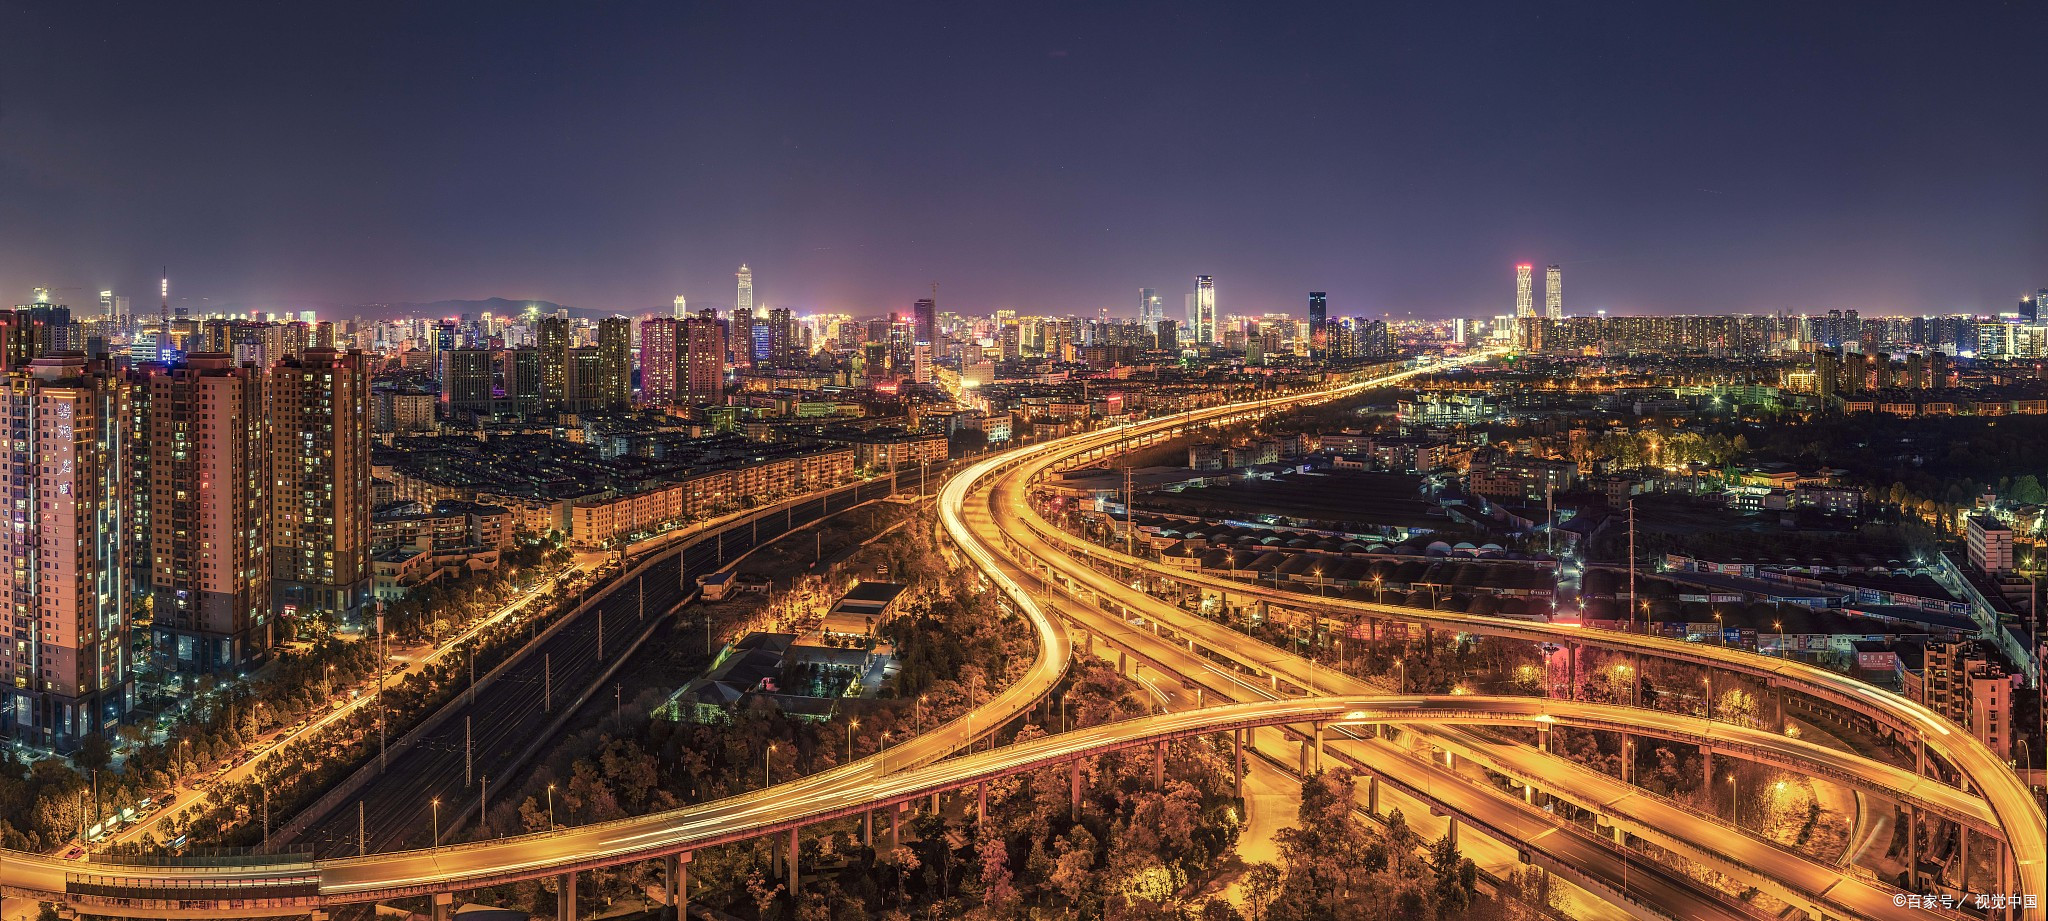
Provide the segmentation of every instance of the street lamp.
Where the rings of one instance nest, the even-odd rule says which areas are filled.
[[[917,732],[921,733],[921,721],[922,709],[928,699],[928,695],[921,694],[918,698],[914,705],[914,727]]]
[[[431,799],[432,817],[432,836],[429,843],[430,849],[438,848],[438,809],[440,802],[438,796]]]
[[[854,734],[858,727],[859,721],[856,718],[848,723],[847,742],[847,760],[850,764],[854,759],[854,752],[853,748]]]
[[[878,773],[886,773],[886,752],[890,736],[890,732],[886,730],[882,733],[881,742],[881,746],[878,755]]]
[[[553,808],[553,793],[556,788],[556,784],[550,782],[547,786],[548,827],[551,831],[556,827]]]
[[[764,751],[764,788],[772,785],[770,774],[772,753],[774,752],[776,746],[771,742],[766,747]]]
[[[1728,776],[1728,780],[1730,788],[1731,822],[1739,827],[1739,802],[1737,795],[1735,773],[1731,770]]]

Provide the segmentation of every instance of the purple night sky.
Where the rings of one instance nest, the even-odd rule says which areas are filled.
[[[1571,312],[1719,312],[1856,308],[1866,312],[1997,311],[2048,280],[2048,11],[2042,4],[918,4],[32,4],[0,0],[0,299],[13,304],[45,284],[76,308],[110,286],[153,306],[159,265],[186,306],[276,309],[498,295],[633,312],[664,308],[677,292],[697,306],[731,307],[736,266],[751,263],[762,303],[868,314],[904,309],[937,280],[945,309],[1133,313],[1139,286],[1158,287],[1174,316],[1195,273],[1215,274],[1223,312],[1302,311],[1307,290],[1328,290],[1333,313],[1443,316],[1507,311],[1515,262],[1561,263]]]

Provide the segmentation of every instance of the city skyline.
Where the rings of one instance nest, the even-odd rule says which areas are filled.
[[[1128,288],[1215,274],[1221,310],[1298,309],[1301,291],[1324,290],[1348,312],[1439,317],[1501,313],[1497,267],[1525,260],[1572,270],[1576,308],[1624,313],[1997,311],[2048,275],[2048,184],[2027,158],[2048,130],[2023,112],[2033,9],[1937,20],[1931,12],[1794,10],[1767,36],[1716,12],[1497,8],[1492,15],[1315,10],[1295,22],[1266,22],[1225,7],[1186,7],[1172,17],[1111,11],[1086,34],[988,12],[797,17],[768,10],[664,10],[643,23],[618,11],[565,24],[543,16],[481,22],[444,10],[336,23],[305,11],[146,11],[108,23],[57,11],[0,10],[18,52],[89,42],[105,51],[93,68],[31,67],[10,87],[0,165],[0,289],[144,290],[171,264],[180,301],[287,309],[511,294],[637,314],[684,294],[722,304],[733,265],[762,266],[762,302],[865,314],[907,307],[932,278],[946,279],[950,304],[1040,312],[1130,312]],[[807,64],[757,78],[716,35],[774,35],[778,53]],[[1199,112],[1215,141],[1193,148],[1167,143],[1170,127]],[[1105,80],[1133,86],[1124,101],[1051,106]],[[1173,47],[1229,51],[1234,67],[1207,75]],[[1313,33],[1383,35],[1371,53]],[[1474,72],[1456,76],[1429,63],[1450,47]],[[1285,135],[1313,141],[1277,151],[1267,140]],[[1852,78],[1883,59],[1886,79]],[[702,144],[713,128],[742,142]],[[1522,141],[1490,154],[1503,130]]]

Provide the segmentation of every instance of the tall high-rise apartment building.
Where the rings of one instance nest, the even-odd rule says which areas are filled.
[[[441,398],[450,410],[459,413],[488,414],[494,410],[493,376],[494,354],[488,349],[454,349],[442,356]]]
[[[935,298],[918,299],[913,306],[913,344],[935,345],[937,339],[937,304]]]
[[[161,663],[183,672],[211,673],[243,670],[265,659],[274,641],[272,574],[270,566],[271,414],[267,373],[251,365],[238,365],[223,353],[193,353],[179,366],[151,371],[144,383],[150,520],[148,539],[152,601],[152,645]]]
[[[310,348],[301,355],[279,362],[272,375],[272,573],[276,609],[279,616],[352,620],[359,616],[371,597],[370,537],[370,419],[368,362],[360,352]]]
[[[674,404],[678,399],[682,365],[684,328],[693,320],[683,318],[654,318],[641,323],[641,402],[658,406]]]
[[[501,355],[505,395],[515,413],[522,415],[532,415],[542,413],[547,407],[543,384],[544,372],[540,349],[535,348],[515,348]]]
[[[597,335],[599,362],[597,385],[597,403],[603,407],[614,408],[629,406],[632,401],[632,334],[631,319],[623,317],[611,317],[600,321]]]
[[[1216,298],[1213,277],[1208,275],[1196,275],[1191,322],[1197,343],[1201,345],[1215,345],[1217,341],[1216,314]]]
[[[736,274],[737,286],[735,309],[735,315],[745,314],[750,317],[754,307],[753,275],[750,269],[746,264],[742,264]]]
[[[698,317],[685,321],[683,332],[683,373],[687,399],[693,403],[718,405],[723,403],[726,354],[724,331],[714,317]]]
[[[1546,267],[1546,282],[1545,315],[1548,320],[1561,321],[1563,317],[1561,278],[1561,267],[1553,264]]]
[[[682,319],[688,317],[688,311],[686,299],[684,295],[679,294],[674,297],[672,311],[672,317],[676,319]]]
[[[1311,357],[1319,359],[1327,355],[1328,341],[1327,292],[1313,291],[1309,293],[1308,316]]]
[[[551,316],[539,320],[537,337],[540,359],[540,397],[543,408],[550,411],[563,411],[569,399],[569,353],[572,346],[570,325],[567,317]]]
[[[1526,318],[1535,316],[1533,293],[1533,266],[1529,264],[1518,264],[1516,270],[1515,318]]]
[[[125,378],[75,352],[42,356],[0,379],[0,421],[13,445],[1,458],[0,497],[12,511],[12,527],[0,527],[0,553],[13,571],[0,590],[8,611],[0,621],[0,723],[16,738],[61,750],[73,750],[83,738],[119,723],[132,705],[130,542],[129,505],[136,478],[129,469],[133,385]]]
[[[1142,287],[1139,293],[1139,319],[1142,324],[1149,328],[1155,327],[1159,321],[1165,319],[1163,300],[1154,288]]]

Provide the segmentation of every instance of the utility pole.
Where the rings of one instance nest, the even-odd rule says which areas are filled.
[[[544,713],[551,712],[552,702],[551,663],[551,652],[544,652]]]
[[[465,777],[465,786],[469,786],[472,782],[473,752],[471,730],[472,721],[470,715],[465,714],[465,746],[464,755]]]
[[[366,845],[366,830],[364,801],[359,799],[358,804],[358,856],[367,856]]]

